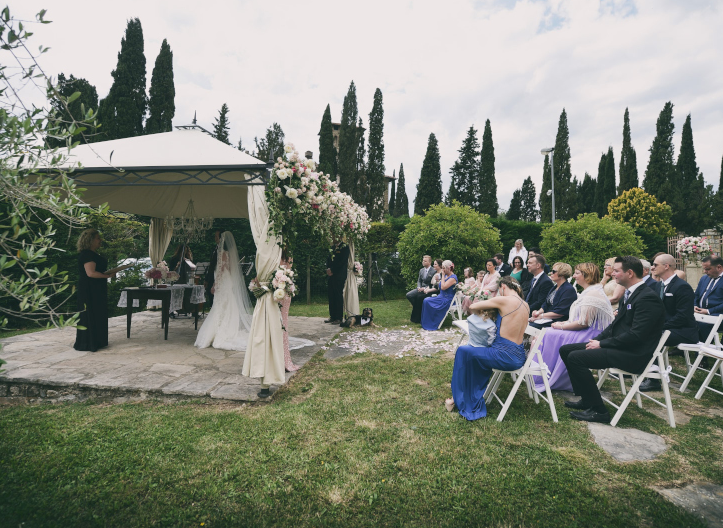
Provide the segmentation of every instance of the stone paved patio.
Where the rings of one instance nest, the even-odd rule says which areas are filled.
[[[109,319],[109,347],[94,353],[74,351],[75,329],[53,329],[4,339],[0,357],[7,361],[0,379],[0,398],[7,397],[61,401],[80,400],[90,397],[118,400],[157,397],[176,399],[205,398],[240,401],[255,401],[260,387],[259,380],[241,376],[244,353],[210,348],[197,350],[193,345],[197,333],[190,318],[170,319],[168,341],[164,340],[159,312],[146,311],[133,314],[131,338],[126,338],[126,316]],[[323,323],[323,318],[291,317],[289,327],[291,335],[315,341],[315,345],[292,351],[292,359],[298,365],[304,364],[339,332],[340,328]],[[294,373],[287,373],[287,382]]]

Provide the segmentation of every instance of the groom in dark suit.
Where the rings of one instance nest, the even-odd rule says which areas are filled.
[[[528,258],[527,269],[533,277],[530,280],[531,285],[525,299],[529,306],[530,314],[534,311],[539,310],[545,302],[550,291],[554,288],[554,284],[544,271],[546,264],[544,256],[537,254]]]
[[[590,369],[617,368],[640,375],[651,359],[662,333],[665,320],[665,309],[660,297],[642,282],[642,264],[638,258],[630,256],[616,258],[613,270],[613,276],[626,290],[617,315],[609,327],[589,342],[565,345],[560,348],[560,355],[567,368],[575,394],[582,397],[578,402],[566,401],[565,406],[575,409],[570,415],[574,419],[592,422],[609,423],[611,418],[601,396],[592,373]]]
[[[423,266],[419,272],[417,284],[417,288],[410,291],[405,295],[412,305],[412,311],[410,319],[412,323],[421,324],[421,315],[424,299],[431,295],[424,292],[424,288],[429,288],[435,272],[434,268],[431,266],[432,262],[431,256],[425,255],[422,262]]]

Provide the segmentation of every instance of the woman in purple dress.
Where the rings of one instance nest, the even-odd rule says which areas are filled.
[[[564,322],[555,322],[545,335],[540,348],[543,358],[551,373],[549,384],[552,389],[572,391],[572,386],[565,366],[559,355],[559,348],[566,344],[586,342],[601,333],[613,320],[613,311],[609,300],[600,283],[601,276],[598,266],[593,263],[581,263],[576,266],[573,276],[577,284],[583,288],[583,292],[571,306],[569,312],[569,319]],[[544,392],[545,388],[541,378],[534,376],[537,392]]]
[[[452,261],[446,260],[442,262],[442,272],[440,281],[437,286],[440,293],[435,297],[425,298],[423,303],[421,323],[423,329],[433,331],[438,329],[442,321],[446,316],[453,299],[456,293],[457,276],[453,273],[454,265]]]

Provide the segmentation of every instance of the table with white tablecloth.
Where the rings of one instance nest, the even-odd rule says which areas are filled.
[[[161,305],[162,326],[165,330],[165,339],[167,339],[169,318],[170,313],[184,309],[184,300],[187,306],[192,305],[193,309],[195,328],[198,329],[198,306],[205,301],[205,290],[203,286],[197,285],[175,285],[164,288],[123,288],[118,306],[127,308],[127,337],[130,338],[132,311],[133,307],[140,307],[140,300],[146,300],[149,307]],[[132,300],[129,305],[128,299]]]
[[[190,304],[200,304],[205,302],[205,288],[201,285],[173,285],[166,288],[171,290],[171,301],[170,312],[178,311],[182,309],[185,290],[191,289],[190,300]],[[123,308],[127,307],[127,294],[124,288],[122,292],[117,306]],[[162,304],[160,300],[152,299],[147,300],[147,308],[160,308]],[[140,307],[140,299],[133,299],[133,307],[136,308]]]

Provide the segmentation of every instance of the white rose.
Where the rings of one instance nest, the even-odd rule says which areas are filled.
[[[284,148],[285,153],[289,154],[289,153],[293,152],[294,148],[292,144],[287,144]]]
[[[286,196],[290,198],[291,199],[297,199],[298,193],[296,189],[294,188],[288,188],[287,186],[287,189]]]
[[[295,201],[296,204],[301,204],[301,200],[298,198],[296,198]]]
[[[280,289],[276,289],[274,292],[273,296],[274,300],[279,301],[283,300],[286,296],[286,294],[284,290]]]

